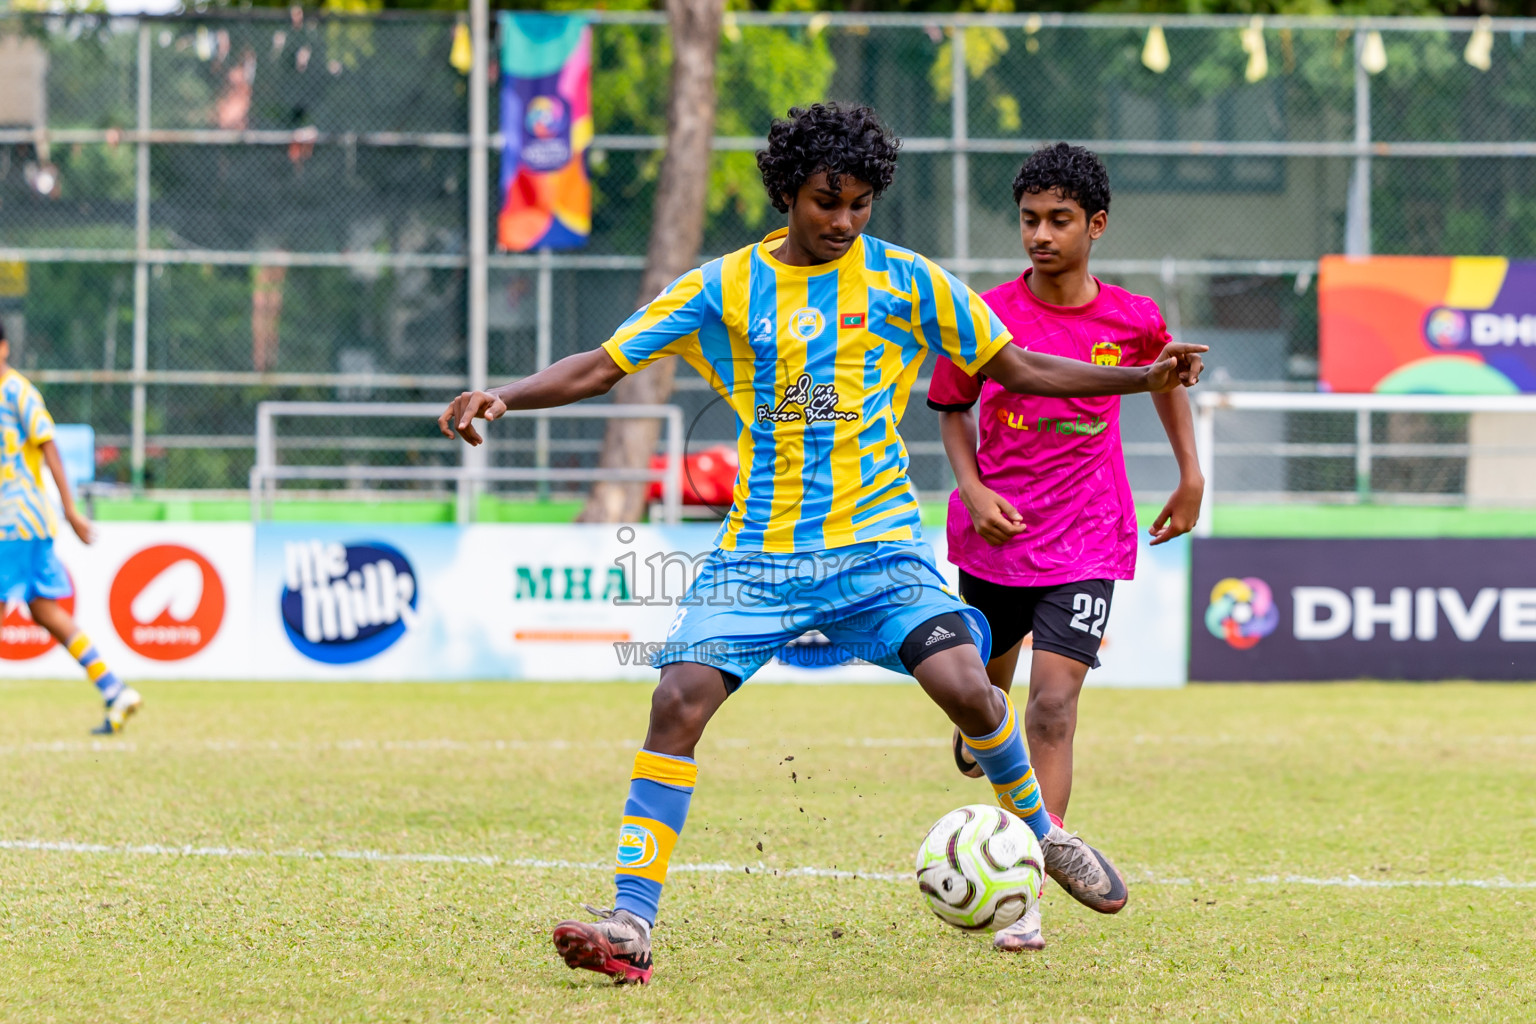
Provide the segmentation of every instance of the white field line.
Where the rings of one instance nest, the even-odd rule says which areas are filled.
[[[239,847],[154,844],[105,844],[34,840],[0,840],[0,851],[132,856],[159,856],[228,859],[276,859],[445,864],[569,871],[613,871],[609,863],[533,858],[504,858],[494,855],[460,855],[425,853],[392,853],[369,850],[310,851],[299,849],[270,851]],[[1510,880],[1506,878],[1423,880],[1364,879],[1354,875],[1327,878],[1293,875],[1255,876],[1236,884],[1252,886],[1298,886],[1388,889],[1401,888],[1519,890],[1536,889],[1536,882]],[[911,875],[885,872],[863,872],[821,867],[773,868],[760,862],[752,865],[709,862],[671,865],[671,873],[771,875],[777,877],[811,877],[899,883],[910,883]],[[1147,874],[1135,880],[1138,884],[1189,886],[1206,884],[1203,880]],[[1216,887],[1232,883],[1218,881],[1210,884]]]
[[[358,739],[303,741],[221,739],[140,743],[130,740],[59,740],[0,745],[0,755],[100,753],[196,753],[409,752],[560,751],[601,749],[638,750],[643,742],[638,739],[594,740],[529,740],[509,739],[461,740],[440,738],[432,739]],[[841,740],[819,741],[814,745],[850,748],[949,748],[950,740],[937,737],[849,737]],[[724,749],[775,748],[797,751],[809,750],[803,741],[731,738],[708,741],[710,745]]]
[[[523,751],[636,750],[642,745],[639,739],[568,740],[564,739],[497,739],[463,740],[444,738],[402,739],[277,740],[255,741],[236,738],[138,743],[128,738],[96,740],[55,740],[0,745],[0,756],[91,753],[148,754],[205,753],[375,753]],[[705,741],[707,746],[723,749],[763,749],[802,753],[821,747],[881,749],[949,748],[950,739],[939,737],[849,737],[806,744],[803,739],[722,737]],[[1394,747],[1491,747],[1536,746],[1536,734],[1444,737],[1434,736],[1382,735],[1355,738],[1352,742]],[[1292,746],[1312,742],[1305,736],[1174,735],[1137,734],[1130,741],[1141,746],[1171,746],[1183,748],[1233,746]]]

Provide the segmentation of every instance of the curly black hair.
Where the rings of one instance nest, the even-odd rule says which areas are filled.
[[[1016,207],[1025,195],[1053,191],[1078,203],[1091,218],[1096,212],[1109,210],[1111,193],[1107,170],[1097,155],[1085,148],[1061,142],[1037,150],[1025,161],[1013,183],[1013,195]]]
[[[889,187],[894,175],[900,143],[870,107],[818,103],[790,109],[787,119],[774,119],[769,132],[767,148],[755,154],[765,188],[773,205],[780,213],[787,213],[790,205],[785,197],[794,197],[808,178],[824,171],[832,188],[838,189],[843,175],[872,185],[876,199]]]

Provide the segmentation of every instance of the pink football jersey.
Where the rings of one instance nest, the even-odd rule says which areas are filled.
[[[942,359],[935,369],[927,403],[942,412],[969,409],[978,402],[978,460],[981,482],[1010,501],[1023,517],[1025,532],[998,548],[977,535],[957,490],[950,498],[947,525],[949,559],[975,577],[1010,586],[1048,586],[1088,579],[1131,579],[1135,572],[1137,523],[1120,444],[1118,396],[1061,399],[1013,394],[984,376],[970,377]],[[1011,333],[1015,343],[1031,351],[1109,365],[1143,365],[1153,362],[1170,336],[1154,301],[1100,281],[1098,297],[1083,307],[1059,307],[1040,301],[1029,289],[1027,273],[982,295]]]

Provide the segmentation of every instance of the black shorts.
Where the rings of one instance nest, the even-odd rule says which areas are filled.
[[[1111,607],[1114,580],[1097,579],[1047,586],[1009,586],[980,579],[962,570],[958,573],[961,599],[985,615],[992,633],[992,656],[996,657],[1009,650],[1027,634],[1033,633],[1032,649],[1050,651],[1094,667],[1099,667],[1098,653]]]

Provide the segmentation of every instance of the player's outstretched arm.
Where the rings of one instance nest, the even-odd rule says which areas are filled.
[[[1086,397],[1147,392],[1166,392],[1178,387],[1195,385],[1203,368],[1203,362],[1199,354],[1208,350],[1208,346],[1183,343],[1170,343],[1164,347],[1157,361],[1147,366],[1129,367],[1108,367],[1071,359],[1031,352],[1017,345],[1006,345],[980,370],[1011,392],[1054,397]]]
[[[472,422],[478,417],[493,422],[510,409],[537,409],[561,406],[607,393],[626,373],[605,350],[600,348],[567,357],[528,377],[487,391],[466,391],[452,401],[438,419],[439,429],[445,437],[459,436],[473,446],[481,444],[483,439]]]
[[[1198,519],[1205,482],[1199,464],[1193,426],[1193,419],[1187,394],[1182,387],[1169,392],[1154,394],[1152,400],[1174,452],[1180,473],[1179,484],[1149,529],[1152,546],[1164,543],[1192,530]]]
[[[51,439],[41,443],[39,447],[45,463],[57,486],[66,520],[82,542],[88,545],[92,543],[96,536],[94,525],[76,507],[67,477],[55,442]]]

